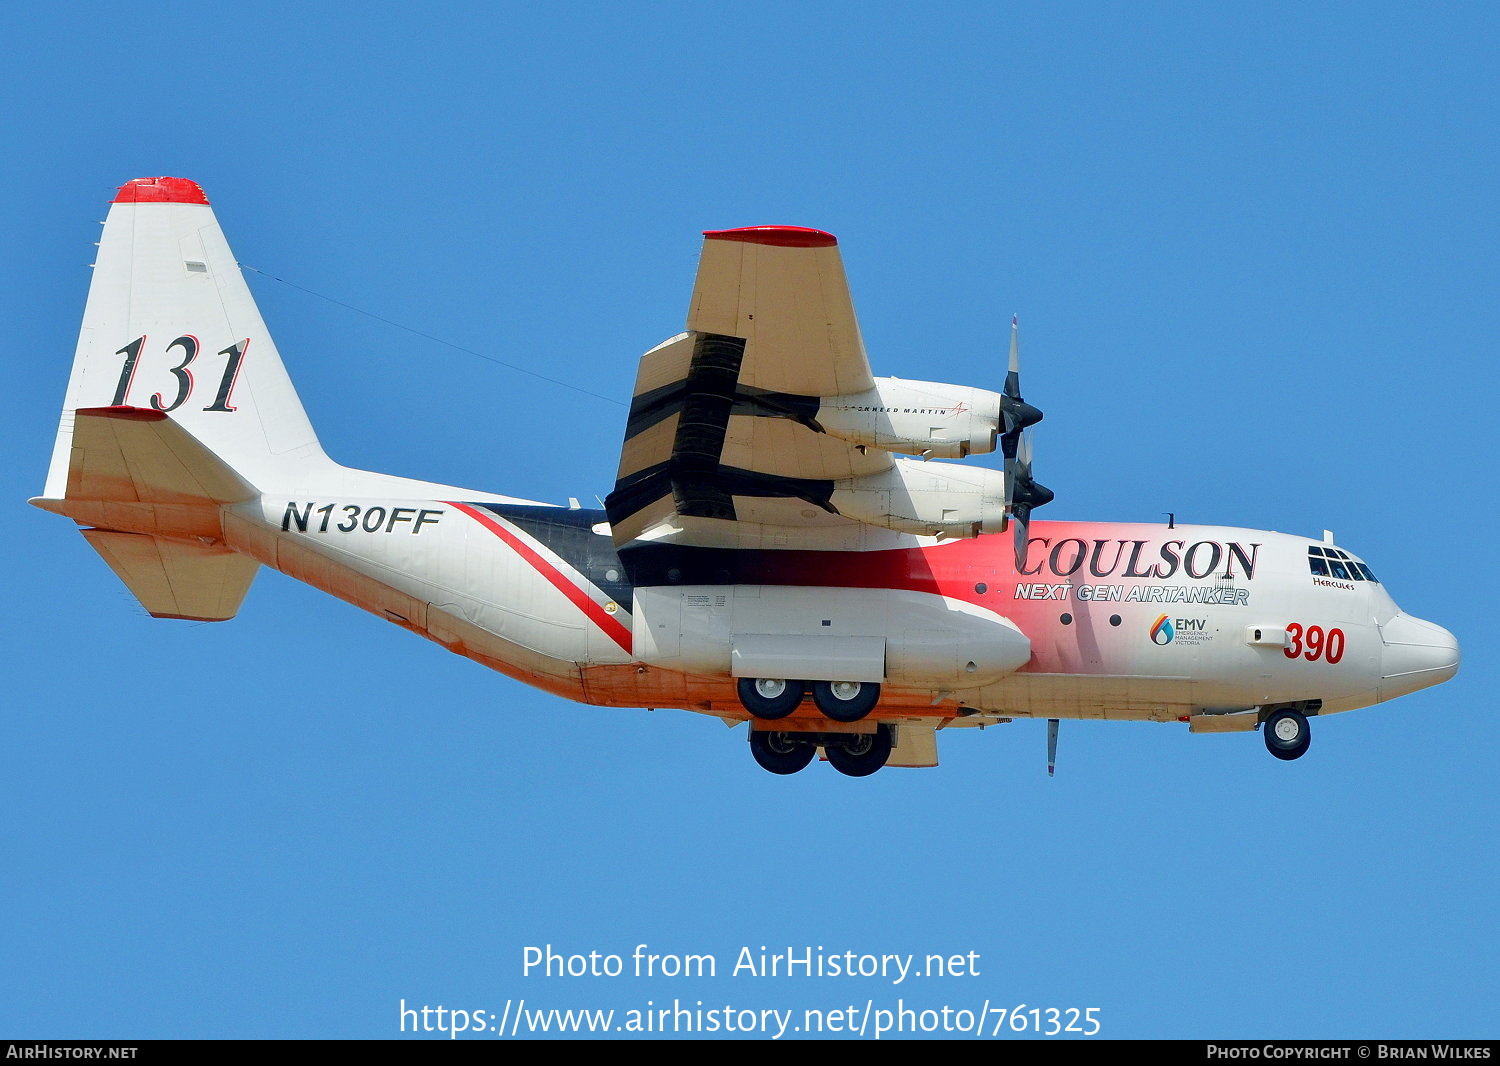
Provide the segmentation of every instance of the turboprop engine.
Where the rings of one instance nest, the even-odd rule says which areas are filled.
[[[837,482],[829,501],[840,514],[863,523],[921,535],[965,538],[1004,530],[1006,518],[1006,477],[999,471],[950,463],[929,463],[897,458],[889,471]]]
[[[983,389],[931,382],[879,377],[874,388],[861,393],[823,398],[815,419],[826,433],[852,443],[895,453],[941,458],[957,458],[994,451],[1002,422],[1001,395]]]

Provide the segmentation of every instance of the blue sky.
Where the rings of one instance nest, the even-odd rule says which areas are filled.
[[[976,5],[451,5],[161,5],[32,4],[2,13],[8,205],[0,214],[11,416],[2,427],[11,572],[0,771],[0,1037],[396,1037],[399,1003],[500,1012],[506,1005],[628,1009],[668,1003],[763,1008],[1097,1007],[1105,1037],[1496,1037],[1497,970],[1492,496],[1499,17],[1481,5]],[[752,765],[740,732],[686,712],[581,707],[534,691],[273,573],[263,571],[237,620],[215,625],[150,620],[67,522],[24,505],[41,488],[104,207],[121,181],[163,173],[201,181],[240,261],[341,302],[622,402],[592,398],[426,340],[252,273],[251,284],[328,452],[347,464],[556,502],[609,490],[637,355],[681,328],[702,230],[777,222],[837,233],[876,373],[998,386],[1010,313],[1021,313],[1026,396],[1048,413],[1035,438],[1038,477],[1058,493],[1047,518],[1208,521],[1316,535],[1326,527],[1372,564],[1403,608],[1455,631],[1466,657],[1454,682],[1389,704],[1319,720],[1307,758],[1279,764],[1253,735],[1189,736],[1182,726],[1064,722],[1057,778],[1046,778],[1042,723],[943,737],[941,768],[846,780],[823,767],[779,780]],[[979,975],[910,981],[730,976],[741,946],[863,954],[976,954]],[[714,979],[526,977],[523,949],[550,944],[558,952],[708,954],[720,964]]]

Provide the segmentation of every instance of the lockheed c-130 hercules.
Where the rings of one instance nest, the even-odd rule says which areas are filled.
[[[302,580],[497,670],[556,694],[595,705],[687,709],[746,724],[753,758],[772,773],[796,773],[821,753],[839,772],[860,777],[887,765],[936,766],[936,732],[1028,717],[1049,719],[1049,770],[1060,718],[1185,722],[1193,732],[1261,731],[1271,755],[1290,761],[1308,750],[1310,717],[1372,705],[1449,679],[1459,667],[1458,642],[1444,629],[1401,612],[1366,563],[1331,540],[1208,525],[1032,521],[1032,511],[1053,498],[1033,477],[1028,433],[1042,413],[1021,398],[1014,324],[1008,373],[1000,391],[871,375],[834,236],[811,228],[767,226],[706,232],[685,330],[641,356],[615,487],[600,510],[550,505],[345,467],[325,456],[201,187],[183,178],[137,178],[120,188],[105,223],[41,508],[70,517],[152,616],[212,620],[232,618],[262,564]],[[1000,449],[1003,471],[961,462]]]

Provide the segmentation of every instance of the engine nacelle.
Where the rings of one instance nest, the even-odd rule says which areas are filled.
[[[939,383],[880,377],[873,388],[862,393],[823,398],[816,417],[825,432],[840,439],[889,452],[945,458],[957,458],[994,451],[1001,420],[1001,395],[982,389]]]
[[[1001,531],[1005,517],[1003,472],[990,469],[896,458],[890,471],[837,482],[829,501],[839,513],[863,523],[909,533],[964,538]]]

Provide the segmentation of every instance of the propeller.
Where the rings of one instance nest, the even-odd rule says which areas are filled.
[[[1006,524],[1013,524],[1017,569],[1025,565],[1030,515],[1032,510],[1054,500],[1054,493],[1034,480],[1032,473],[1032,457],[1030,435],[1026,430],[1043,419],[1042,411],[1022,400],[1019,382],[1018,318],[1013,315],[1008,368],[1001,400],[1001,414],[1003,429],[1000,441],[1004,459]]]

